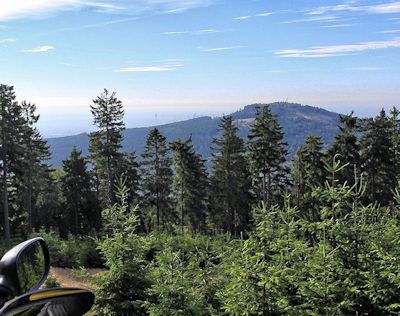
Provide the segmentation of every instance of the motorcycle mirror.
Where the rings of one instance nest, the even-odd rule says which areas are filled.
[[[47,246],[43,238],[38,237],[26,241],[14,247],[5,254],[0,261],[0,293],[4,296],[11,296],[20,295],[27,292],[39,289],[47,277],[49,270],[49,254]]]
[[[94,302],[95,295],[89,290],[74,288],[56,288],[52,289],[48,289],[27,293],[16,298],[6,303],[2,309],[0,309],[0,315],[9,316],[15,315],[26,316],[79,316],[83,315],[90,310]]]

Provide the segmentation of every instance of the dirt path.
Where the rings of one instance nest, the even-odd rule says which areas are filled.
[[[58,268],[52,267],[50,270],[50,275],[56,279],[60,283],[62,287],[70,287],[87,288],[91,288],[91,284],[87,277],[80,275],[81,271],[76,269]],[[86,274],[93,275],[102,271],[104,271],[100,269],[86,269]]]

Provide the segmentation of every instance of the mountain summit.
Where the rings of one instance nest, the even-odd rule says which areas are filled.
[[[293,103],[281,102],[270,103],[270,108],[272,113],[277,116],[285,135],[285,140],[289,146],[289,156],[293,155],[309,135],[321,136],[326,144],[330,144],[338,132],[339,114],[315,107]],[[205,116],[183,121],[157,126],[161,133],[166,136],[168,141],[172,141],[179,138],[185,139],[191,136],[196,150],[201,154],[204,159],[210,159],[212,152],[211,147],[212,139],[218,136],[218,126],[220,121],[219,117],[213,118]],[[88,154],[89,141],[88,134],[83,133],[78,135],[63,137],[51,138],[47,139],[52,155],[52,159],[50,162],[55,168],[61,166],[62,160],[67,158],[74,146],[82,150],[83,156]],[[135,151],[139,159],[144,147],[147,135],[153,127],[135,128],[127,128],[124,132],[123,150],[130,152]],[[250,126],[254,120],[257,106],[263,106],[263,104],[254,104],[246,106],[242,109],[231,114],[238,125],[240,137],[246,138]]]

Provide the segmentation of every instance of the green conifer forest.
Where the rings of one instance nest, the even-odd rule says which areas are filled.
[[[49,243],[52,266],[101,268],[101,272],[90,278],[90,284],[96,295],[95,310],[96,315],[354,315],[400,315],[400,112],[395,107],[387,114],[383,109],[376,117],[358,118],[351,113],[341,116],[338,122],[340,132],[331,145],[325,146],[321,137],[310,135],[294,156],[290,158],[282,129],[268,105],[260,105],[246,139],[240,138],[236,121],[229,115],[222,117],[219,127],[219,136],[213,140],[211,168],[194,149],[191,137],[168,142],[157,128],[150,130],[140,160],[134,151],[123,152],[124,107],[117,93],[105,90],[87,104],[97,130],[90,134],[89,156],[74,148],[60,168],[51,168],[48,163],[50,156],[48,145],[37,129],[38,116],[35,105],[27,101],[17,102],[15,88],[2,84],[0,88],[0,223],[3,251],[32,235],[41,235]]]

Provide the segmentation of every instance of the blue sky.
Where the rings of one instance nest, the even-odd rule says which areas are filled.
[[[127,127],[158,124],[205,114],[215,115],[232,112],[247,104],[258,102],[289,101],[318,106],[348,114],[353,108],[358,115],[374,115],[382,107],[400,106],[400,1],[380,0],[326,1],[308,0],[66,0],[12,0],[3,2],[0,14],[0,76],[2,83],[14,85],[19,100],[28,100],[36,103],[41,117],[40,128],[45,136],[65,135],[92,130],[89,104],[105,88],[116,91],[125,106]]]

